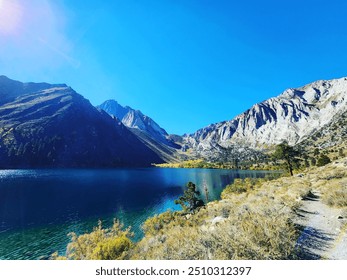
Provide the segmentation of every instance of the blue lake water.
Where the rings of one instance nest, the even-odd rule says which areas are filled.
[[[125,226],[131,226],[135,234],[135,240],[142,237],[141,225],[149,217],[169,209],[176,210],[181,208],[173,203],[184,191],[184,186],[190,181],[195,183],[203,194],[203,185],[207,186],[210,200],[218,199],[222,190],[236,178],[255,177],[263,177],[269,172],[261,171],[219,170],[213,169],[178,169],[156,168],[145,168],[141,169],[85,169],[0,170],[0,259],[37,259],[51,254],[56,251],[63,254],[69,241],[68,232],[75,232],[80,234],[91,230],[102,219],[104,226],[110,226],[114,218],[118,218]]]

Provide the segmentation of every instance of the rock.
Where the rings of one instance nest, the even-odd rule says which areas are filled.
[[[227,220],[226,219],[220,216],[218,216],[214,218],[211,222],[212,225],[215,225],[219,223],[225,221],[223,220]]]

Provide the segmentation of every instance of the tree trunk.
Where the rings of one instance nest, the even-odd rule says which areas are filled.
[[[292,177],[293,175],[293,167],[289,159],[287,159],[287,163],[289,171],[291,175]]]

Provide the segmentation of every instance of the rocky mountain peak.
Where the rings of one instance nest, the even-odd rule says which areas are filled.
[[[226,148],[236,144],[242,146],[246,146],[251,148],[260,149],[266,146],[276,144],[286,140],[293,145],[299,142],[310,134],[329,123],[334,116],[341,114],[347,110],[347,78],[331,80],[321,80],[304,86],[299,88],[291,88],[286,90],[280,95],[256,104],[241,114],[229,121],[213,124],[199,130],[193,134],[184,137],[184,143],[194,150],[199,151],[202,156],[208,151],[210,152],[216,145]]]
[[[168,161],[177,160],[174,155],[175,155],[177,150],[182,147],[175,142],[172,137],[151,118],[145,115],[139,110],[132,109],[131,107],[127,106],[124,107],[114,100],[107,100],[96,108],[103,110],[110,115],[116,117],[140,139],[146,145],[151,149],[157,153],[160,157]]]
[[[168,135],[166,131],[157,124],[154,120],[149,117],[145,115],[139,110],[135,110],[128,106],[124,107],[114,100],[108,100],[96,107],[103,110],[109,114],[115,116],[120,119],[125,126],[143,131],[156,138],[166,138]]]

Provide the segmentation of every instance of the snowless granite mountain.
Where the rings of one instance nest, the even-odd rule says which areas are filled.
[[[118,119],[128,128],[145,144],[162,158],[167,161],[173,161],[177,160],[177,150],[182,147],[173,141],[171,136],[152,119],[144,114],[139,110],[135,110],[128,106],[122,107],[117,101],[113,100],[108,100],[103,103],[97,107],[112,116]]]
[[[56,167],[102,167],[125,166],[145,166],[162,161],[156,154],[145,145],[130,131],[121,123],[104,112],[98,110],[87,100],[66,85],[52,85],[44,83],[23,83],[12,80],[4,76],[0,76],[0,168]]]
[[[298,143],[331,122],[333,118],[337,117],[345,112],[347,108],[347,78],[330,80],[321,80],[296,89],[288,89],[278,96],[254,105],[248,110],[229,121],[213,124],[199,130],[193,134],[188,135],[184,135],[183,143],[185,148],[190,149],[197,154],[204,157],[210,158],[216,155],[213,151],[217,151],[217,155],[220,154],[220,149],[232,149],[235,153],[250,149],[261,149],[273,144],[277,144],[285,140],[290,144],[293,145]]]

